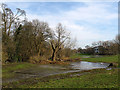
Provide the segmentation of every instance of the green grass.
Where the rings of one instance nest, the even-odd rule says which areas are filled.
[[[118,86],[118,69],[107,70],[105,69],[97,69],[93,70],[85,71],[75,73],[71,73],[55,75],[50,76],[43,78],[32,78],[24,80],[22,80],[10,83],[4,83],[3,86],[7,88],[39,88],[117,88]],[[7,78],[14,77],[14,73],[13,75],[12,71],[24,69],[29,68],[36,65],[28,63],[17,63],[19,64],[14,64],[4,65],[3,68],[3,78]],[[77,55],[71,56],[71,58],[80,58],[85,61],[95,62],[99,62],[114,63],[118,63],[118,55],[111,56],[107,56],[95,58],[82,58],[86,55],[75,54]],[[79,74],[83,73],[83,75],[79,76],[72,76],[71,78],[71,75],[75,74]],[[87,74],[84,74],[84,72],[86,73],[87,71]]]
[[[117,83],[118,77],[117,79],[117,74],[113,74],[113,76],[111,72],[107,73],[105,73],[91,74],[78,77],[68,78],[64,79],[56,80],[55,81],[51,80],[48,82],[44,83],[40,83],[40,82],[36,85],[35,85],[31,87],[38,88],[44,88],[42,87],[47,88],[64,88],[62,87],[67,88],[110,88],[115,87],[113,88],[117,87],[118,81]]]
[[[31,67],[36,65],[29,63],[12,63],[14,64],[3,65],[2,68],[2,78],[9,78],[14,76],[13,70],[14,71],[16,71],[17,70],[30,68]]]
[[[30,87],[39,88],[110,88],[114,87],[115,88],[119,86],[117,86],[118,82],[117,80],[118,80],[117,70],[113,71],[112,69],[111,71],[107,71],[103,73],[99,73],[95,74],[93,73],[86,75],[80,76],[78,77],[68,78],[57,80],[53,81],[55,80],[51,80],[48,82],[44,83],[42,82],[43,83],[40,82],[37,84]]]
[[[100,62],[113,63],[118,63],[118,55],[115,55],[111,56],[106,56],[95,58],[83,58],[82,60],[93,62]]]
[[[22,88],[117,88],[118,86],[118,70],[116,69],[109,70],[101,69],[97,69],[95,70],[91,70],[87,72],[90,72],[81,76],[74,76],[72,77],[68,76],[73,74],[64,74],[52,76],[49,76],[45,78],[41,79],[37,78],[39,79],[35,79],[27,80],[19,81],[4,85],[3,83],[3,86],[9,87],[13,88],[11,87]],[[57,77],[62,77],[60,78],[55,78]]]
[[[71,56],[70,55],[70,59],[72,59],[81,58],[85,56],[90,56],[92,55],[80,54],[75,54]]]
[[[118,63],[118,55],[105,56],[101,57],[94,58],[93,55],[83,55],[79,54],[75,54],[70,57],[71,59],[80,58],[82,60],[92,62],[100,62],[113,63]],[[82,58],[85,56],[90,56],[90,58]],[[92,58],[91,59],[91,57],[92,57]]]

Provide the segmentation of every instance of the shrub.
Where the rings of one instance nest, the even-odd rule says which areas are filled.
[[[29,60],[30,63],[40,63],[48,60],[47,59],[45,56],[31,56]]]
[[[7,53],[2,51],[2,61],[3,65],[8,58],[8,54]]]

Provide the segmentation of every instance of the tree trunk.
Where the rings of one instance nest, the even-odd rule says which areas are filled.
[[[51,56],[52,61],[55,61],[56,54],[55,50],[53,50],[52,57]]]
[[[39,48],[38,52],[38,56],[40,56],[40,54],[41,50]]]

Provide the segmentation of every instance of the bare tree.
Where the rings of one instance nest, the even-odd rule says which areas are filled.
[[[49,27],[48,23],[44,22],[40,22],[40,21],[36,19],[37,20],[33,20],[32,22],[33,28],[34,26],[33,30],[33,34],[35,38],[34,37],[34,41],[33,39],[37,52],[38,50],[38,57],[41,53],[42,49],[44,49],[44,46],[41,46],[45,44],[42,44],[46,41],[47,41],[48,38],[51,37],[51,31],[50,33],[51,29]]]
[[[52,61],[55,61],[56,57],[56,55],[64,46],[65,41],[70,38],[69,33],[66,32],[64,26],[63,28],[62,24],[59,23],[58,26],[57,26],[55,31],[57,32],[54,33],[54,37],[50,40],[50,44],[52,49],[52,58],[51,56]]]
[[[118,34],[115,38],[114,42],[115,40],[115,44],[116,42],[120,47],[120,34]]]
[[[18,24],[18,23],[20,19],[20,17],[24,15],[25,16],[26,15],[25,11],[18,8],[15,9],[17,10],[16,14],[13,13],[11,9],[7,7],[7,5],[2,3],[1,5],[2,13],[2,18],[3,24],[2,22],[3,28],[3,32],[9,36],[11,31],[11,28],[14,22],[14,24]]]

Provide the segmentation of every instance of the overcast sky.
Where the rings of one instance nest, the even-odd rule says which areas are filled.
[[[39,21],[44,21],[48,22],[51,28],[55,28],[56,26],[59,22],[66,26],[66,30],[70,31],[71,33],[71,37],[77,39],[77,47],[81,47],[83,48],[87,45],[91,45],[92,42],[97,41],[103,41],[110,40],[114,39],[118,32],[118,3],[116,2],[34,2],[28,3],[30,2],[24,2],[20,3],[20,2],[15,3],[11,2],[12,3],[6,3],[14,12],[15,8],[20,8],[26,11],[28,20],[37,19],[41,20]]]

